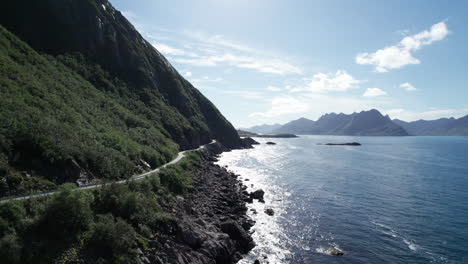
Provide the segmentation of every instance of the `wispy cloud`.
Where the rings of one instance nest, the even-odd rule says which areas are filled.
[[[406,82],[407,83],[402,83],[400,86],[400,87],[405,89],[407,91],[415,91],[418,89],[415,87],[410,83]]]
[[[436,41],[439,41],[445,38],[449,33],[446,23],[443,21],[433,25],[429,30],[425,30],[417,34],[405,37],[396,45],[387,47],[380,49],[373,53],[361,53],[356,56],[356,63],[361,64],[367,64],[375,66],[376,72],[387,72],[393,69],[397,69],[410,64],[419,64],[421,61],[414,57],[412,53],[424,46],[429,45]]]
[[[227,91],[223,91],[223,93],[240,97],[244,99],[257,99],[263,100],[265,99],[265,95],[263,93],[254,91],[240,90],[225,90]]]
[[[186,78],[196,87],[200,89],[209,90],[217,89],[212,85],[219,83],[223,81],[224,79],[220,77],[212,78],[208,76],[205,76],[197,78],[193,77],[193,75],[191,72],[187,72],[185,75]]]
[[[129,20],[129,21],[133,23],[133,19],[134,21],[137,17],[137,15],[133,12],[129,10],[125,10],[127,11],[123,11],[121,12],[123,16]]]
[[[269,91],[277,92],[282,91],[282,88],[274,86],[267,86],[266,90],[267,89]]]
[[[269,108],[262,112],[254,112],[248,116],[260,122],[275,122],[279,120],[289,121],[296,118],[305,117],[315,119],[326,113],[333,112],[337,112],[350,113],[360,111],[366,109],[379,108],[383,106],[390,106],[391,102],[387,99],[373,98],[357,98],[349,96],[337,96],[333,94],[309,93],[301,93],[300,95],[292,94],[280,95],[271,99]]]
[[[147,34],[146,36],[153,40],[152,42],[156,49],[165,55],[170,57],[170,61],[181,64],[199,67],[212,67],[225,66],[251,70],[259,72],[281,75],[298,74],[302,74],[303,70],[282,56],[261,51],[227,39],[221,35],[209,35],[205,33],[186,31],[178,32],[165,30],[154,34]],[[160,35],[165,35],[162,39],[169,40],[174,44],[161,43],[157,41]],[[177,37],[169,37],[166,35],[173,35]]]
[[[189,37],[202,43],[209,44],[208,46],[220,47],[220,46],[231,49],[247,52],[256,52],[255,50],[243,44],[230,40],[226,39],[224,36],[220,35],[210,35],[200,31],[190,31],[186,30],[182,32],[184,33],[183,34]]]
[[[346,91],[354,88],[358,88],[360,83],[365,81],[355,79],[352,75],[343,70],[339,70],[335,73],[317,73],[310,79],[305,78],[306,84],[302,87],[296,87],[291,90],[293,92],[309,91],[310,92],[319,92],[342,91]]]
[[[182,57],[174,58],[174,61],[178,63],[187,64],[195,66],[214,66],[227,65],[245,69],[251,69],[260,72],[278,74],[282,75],[285,74],[299,74],[303,72],[300,69],[286,62],[280,60],[270,59],[255,58],[255,57],[240,55],[235,55],[231,53],[227,53],[221,54],[193,57],[192,58]]]
[[[271,107],[268,111],[264,112],[256,112],[249,115],[251,117],[255,117],[268,118],[275,117],[288,114],[295,114],[304,113],[309,110],[309,106],[307,103],[293,97],[277,97],[271,100]]]
[[[173,55],[177,56],[184,55],[187,53],[184,50],[172,47],[168,45],[161,43],[152,43],[153,46],[159,51],[165,55]]]
[[[363,95],[365,97],[373,97],[382,96],[387,94],[384,90],[377,88],[367,88]]]

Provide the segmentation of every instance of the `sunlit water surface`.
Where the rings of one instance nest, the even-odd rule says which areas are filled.
[[[270,263],[468,263],[468,137],[372,137],[303,136],[293,139],[269,139],[278,145],[257,145],[254,149],[225,152],[218,163],[239,174],[251,191],[262,188],[265,192],[265,204],[256,201],[249,206],[249,215],[257,222],[252,231],[257,246],[241,263],[252,263],[256,259]],[[321,146],[316,143],[354,142],[363,143],[361,147],[341,146]],[[333,247],[344,251],[344,256],[332,256],[328,254]],[[263,212],[265,208],[273,208],[275,215],[269,216]],[[255,139],[264,144],[267,139]]]

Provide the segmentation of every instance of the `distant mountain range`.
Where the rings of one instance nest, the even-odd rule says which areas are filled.
[[[351,135],[374,136],[405,136],[409,134],[401,127],[392,122],[392,121],[388,116],[384,116],[377,110],[374,109],[369,111],[363,111],[359,113],[355,113],[348,115],[342,113],[338,114],[333,113],[324,115],[316,121],[309,120],[304,118],[292,121],[275,130],[274,133],[314,134],[315,135]]]
[[[432,136],[468,136],[468,115],[458,119],[453,118],[441,118],[441,119],[426,121],[428,120],[421,120],[410,122],[406,122],[398,119],[394,119],[393,122],[402,127],[411,135]]]
[[[250,128],[243,128],[243,130],[258,133],[284,133],[299,134],[322,135],[347,135],[370,136],[401,136],[416,135],[451,136],[468,136],[468,116],[459,119],[451,118],[447,118],[429,121],[422,120],[411,122],[406,122],[398,119],[392,120],[388,115],[384,116],[377,110],[373,109],[368,111],[364,111],[347,115],[342,113],[338,114],[332,113],[323,115],[316,121],[303,118],[291,121],[275,129],[271,129],[274,125],[267,125],[257,126]],[[265,128],[264,132],[260,132],[257,128]],[[265,129],[270,128],[271,130]]]
[[[248,128],[239,128],[239,130],[242,130],[254,133],[265,134],[271,133],[282,126],[281,124],[276,124],[268,125],[270,124],[266,124],[262,125],[259,125]]]

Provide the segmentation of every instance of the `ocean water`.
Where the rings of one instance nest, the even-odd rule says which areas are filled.
[[[292,139],[268,139],[278,144],[273,146],[262,144],[250,150],[236,150],[222,154],[218,163],[239,174],[251,191],[262,188],[265,192],[265,205],[256,201],[249,205],[249,214],[257,223],[252,230],[257,247],[239,263],[252,263],[257,258],[263,263],[468,263],[468,137],[357,137],[335,136],[303,136]],[[361,147],[343,146],[321,146],[316,143],[354,142],[363,143]],[[344,256],[331,256],[329,251],[333,248],[343,250]],[[275,216],[269,216],[263,212],[268,207],[275,211]],[[255,139],[263,144],[267,139]]]

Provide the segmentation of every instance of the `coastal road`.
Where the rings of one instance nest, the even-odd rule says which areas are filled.
[[[213,140],[209,143],[201,146],[195,149],[182,151],[178,153],[176,158],[161,166],[155,169],[132,177],[128,179],[120,180],[115,182],[111,182],[99,184],[90,184],[81,186],[73,190],[84,190],[97,188],[108,185],[115,184],[120,184],[125,183],[131,181],[140,180],[149,176],[155,173],[159,173],[161,169],[167,166],[178,163],[184,156],[186,152],[197,151],[203,149],[208,145],[216,143],[216,140]],[[29,195],[12,197],[0,199],[0,204],[8,201],[16,200],[20,200],[33,198],[51,195],[57,192],[57,190],[52,191],[35,194]]]

